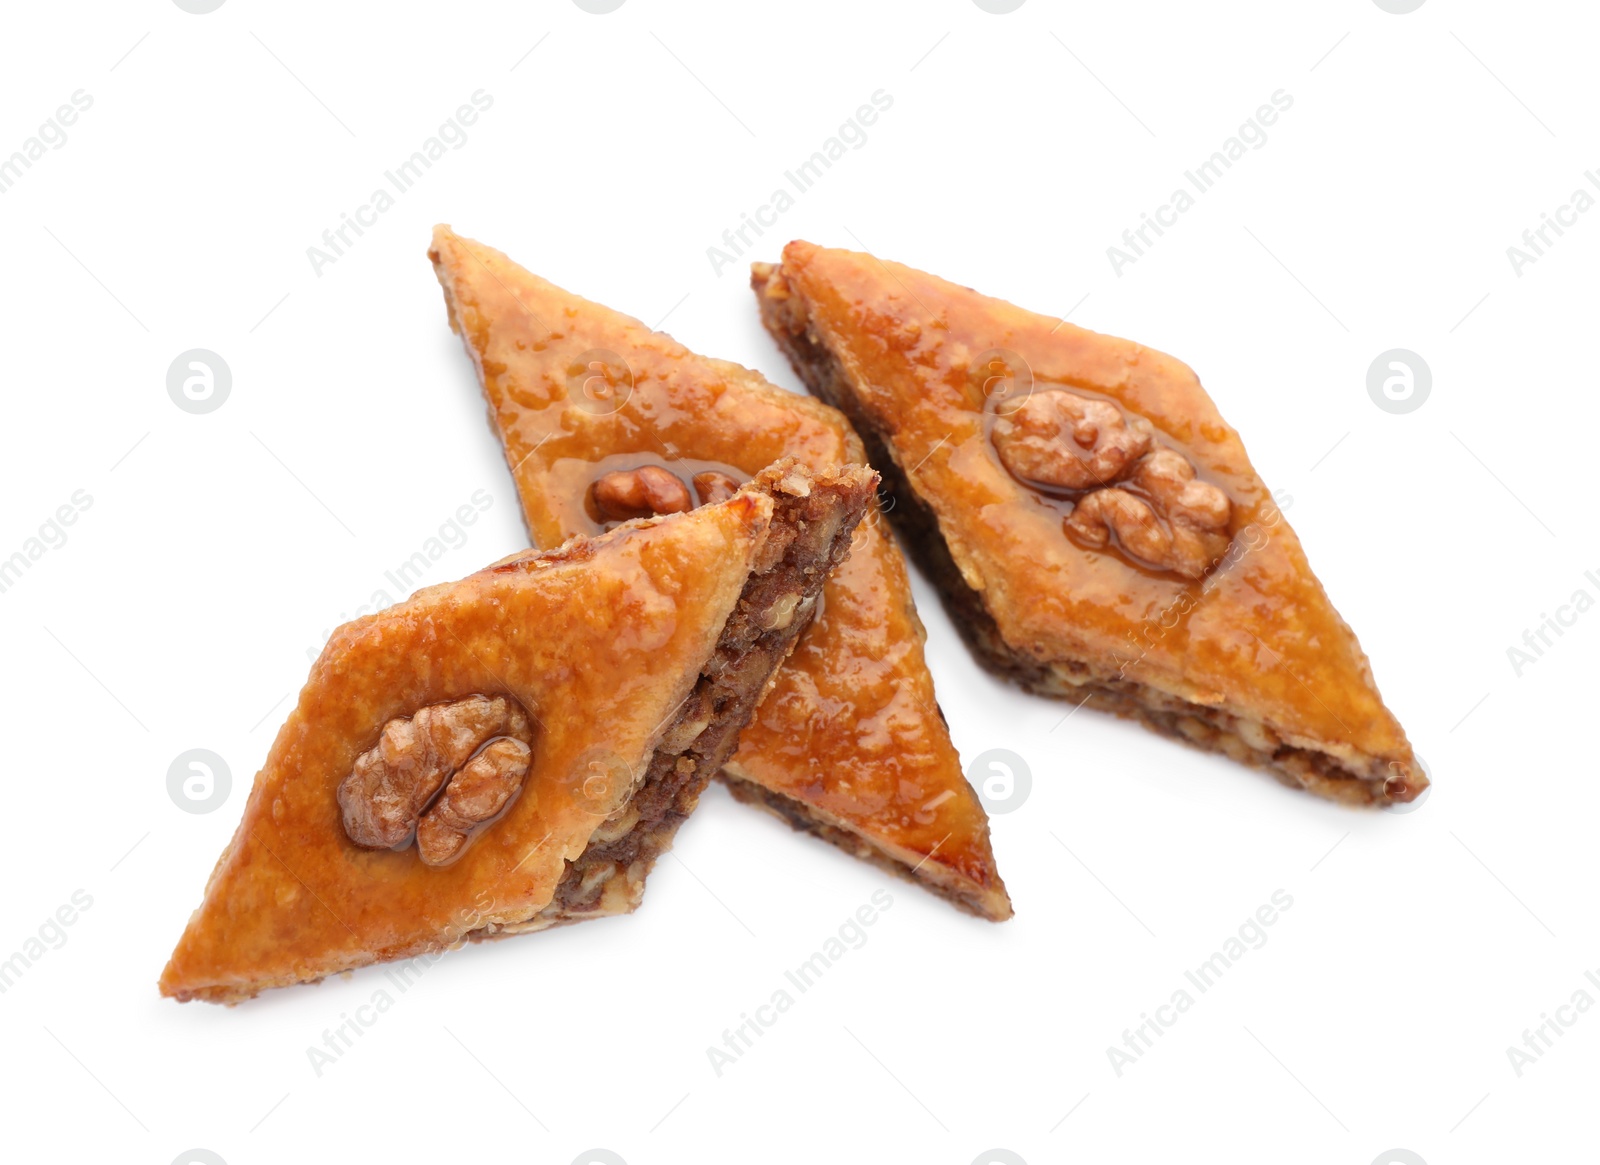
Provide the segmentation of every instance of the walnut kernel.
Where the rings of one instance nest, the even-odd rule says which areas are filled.
[[[1153,427],[1141,417],[1127,418],[1114,404],[1058,389],[1039,391],[994,423],[993,440],[1001,462],[1018,480],[1048,488],[1089,491],[1077,499],[1064,524],[1067,531],[1092,547],[1105,547],[1113,534],[1128,553],[1149,565],[1191,578],[1202,578],[1229,547],[1230,500],[1217,486],[1197,480],[1192,463],[1173,449],[1155,445]]]
[[[593,484],[593,498],[596,508],[605,519],[620,521],[687,511],[693,508],[688,489],[678,477],[663,467],[651,465],[637,469],[607,472]]]
[[[1196,480],[1194,468],[1189,461],[1171,449],[1161,448],[1139,461],[1132,480],[1144,489],[1164,511],[1169,519],[1201,530],[1220,531],[1225,529],[1231,512],[1231,502],[1217,486]]]
[[[1009,413],[996,419],[992,437],[1002,462],[1011,473],[1025,481],[1064,489],[1089,489],[1112,484],[1126,475],[1132,463],[1150,449],[1154,430],[1143,418],[1126,419],[1115,405],[1059,389],[1038,390]]]
[[[712,504],[725,501],[740,489],[740,483],[728,474],[717,471],[705,471],[694,475],[692,480],[697,498],[700,504]]]
[[[520,788],[531,759],[531,728],[527,715],[515,699],[474,695],[457,701],[421,708],[413,716],[392,718],[382,729],[377,745],[357,758],[350,774],[339,785],[338,800],[346,833],[354,843],[365,848],[404,849],[416,837],[425,863],[438,865],[459,853],[471,828],[497,815]]]
[[[417,825],[416,838],[419,855],[424,863],[432,866],[445,865],[459,855],[476,827],[495,818],[520,789],[531,762],[531,749],[522,740],[503,736],[488,743],[452,777],[437,800],[422,816]]]
[[[1203,578],[1226,551],[1231,540],[1226,531],[1232,504],[1219,488],[1195,479],[1193,467],[1184,457],[1169,449],[1160,449],[1137,462],[1129,482],[1144,491],[1145,497],[1121,488],[1098,489],[1081,499],[1065,521],[1065,528],[1088,545],[1105,546],[1113,531],[1126,551],[1153,566],[1193,579]]]

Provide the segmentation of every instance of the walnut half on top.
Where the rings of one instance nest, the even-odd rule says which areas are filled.
[[[592,490],[594,505],[604,519],[620,521],[687,511],[693,508],[688,489],[676,475],[661,466],[648,465],[637,469],[613,471],[605,474],[596,481]]]
[[[1133,462],[1151,449],[1153,429],[1142,417],[1129,422],[1115,405],[1062,390],[1051,389],[1035,392],[1008,414],[996,418],[993,439],[1003,465],[1020,480],[1066,489],[1091,489],[1106,486],[1127,475]]]
[[[591,486],[590,493],[593,509],[603,521],[624,521],[687,511],[698,505],[714,504],[731,498],[741,486],[741,481],[720,470],[705,470],[695,473],[692,478],[694,498],[680,476],[663,465],[648,464],[634,469],[610,471],[599,477]]]
[[[477,828],[499,816],[520,790],[531,762],[531,728],[527,714],[513,698],[476,695],[451,702],[422,708],[409,718],[397,717],[385,724],[376,746],[359,756],[337,792],[347,837],[361,848],[404,849],[415,839],[421,861],[430,866],[446,865],[461,854]]]
[[[1217,486],[1197,480],[1192,464],[1176,450],[1154,444],[1154,428],[1142,418],[1126,418],[1117,406],[1054,387],[1035,393],[1009,414],[995,419],[992,438],[1002,464],[1019,480],[1033,487],[1083,492],[1064,522],[1064,530],[1092,548],[1106,547],[1114,534],[1120,547],[1142,563],[1192,579],[1203,578],[1229,547],[1230,500]]]

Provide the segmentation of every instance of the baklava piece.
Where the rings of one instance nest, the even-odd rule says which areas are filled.
[[[1285,782],[1343,802],[1380,804],[1413,800],[1428,783],[1399,724],[1382,702],[1360,645],[1327,598],[1286,518],[1192,370],[1167,355],[1018,308],[917,270],[859,253],[792,242],[779,265],[756,264],[752,277],[764,323],[814,393],[850,416],[897,502],[891,512],[980,659],[1028,688],[1137,718],[1157,731],[1267,769]]]
[[[573,538],[552,552],[528,552],[344,626],[333,634],[254,782],[238,828],[159,982],[162,995],[227,1003],[376,962],[434,952],[455,944],[633,910],[654,862],[728,756],[776,670],[813,617],[824,580],[849,551],[853,532],[874,496],[876,475],[858,467],[811,472],[793,462],[776,465],[721,502],[678,515],[630,522],[602,536]]]

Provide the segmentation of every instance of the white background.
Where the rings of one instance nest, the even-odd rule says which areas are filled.
[[[94,105],[0,200],[8,251],[0,557],[17,550],[78,489],[93,503],[0,601],[9,768],[0,959],[81,889],[94,903],[0,998],[7,1158],[166,1162],[197,1145],[236,1165],[294,1160],[569,1160],[593,1145],[645,1162],[969,1161],[998,1146],[1027,1160],[1292,1162],[1365,1164],[1397,1145],[1434,1164],[1572,1157],[1591,1136],[1600,1016],[1588,1011],[1519,1078],[1506,1053],[1600,968],[1592,872],[1596,613],[1586,613],[1519,678],[1506,651],[1600,570],[1595,531],[1593,320],[1600,213],[1585,216],[1519,277],[1505,251],[1599,168],[1590,6],[1433,1],[1404,16],[1371,3],[1027,4],[995,16],[965,0],[789,6],[633,1],[602,17],[563,1],[422,5],[229,2],[208,16],[149,1],[7,9],[0,155],[18,147],[78,88]],[[798,387],[759,324],[742,266],[794,237],[873,251],[1180,356],[1198,370],[1270,485],[1293,494],[1289,516],[1438,786],[1410,815],[1350,812],[1109,718],[1018,693],[977,670],[926,585],[916,584],[941,700],[964,758],[1005,747],[1032,766],[1032,796],[993,827],[1016,919],[987,924],[710,791],[635,916],[450,954],[318,1077],[306,1049],[388,983],[378,970],[225,1009],[160,1000],[154,985],[316,647],[480,488],[493,505],[426,580],[452,579],[525,544],[513,490],[423,251],[435,220],[496,246],[552,280]],[[1143,259],[1116,275],[1105,251],[1280,88],[1294,107]],[[715,275],[705,252],[880,88],[894,105],[734,269]],[[494,105],[447,156],[320,277],[305,252],[479,88]],[[719,1079],[706,1053],[882,886],[894,905],[843,960]],[[1294,906],[1138,1063],[1116,1075],[1106,1053],[1279,888]],[[1420,410],[1391,416],[1367,397],[1368,364],[1398,346],[1427,360],[1434,389]],[[233,392],[217,412],[190,416],[167,397],[168,364],[198,346],[227,360]],[[216,813],[183,813],[167,794],[167,766],[192,747],[226,758],[233,793]]]

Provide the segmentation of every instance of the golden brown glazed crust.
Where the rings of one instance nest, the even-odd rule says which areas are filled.
[[[753,276],[765,323],[813,390],[851,416],[899,503],[894,512],[981,659],[1036,691],[1091,701],[1164,732],[1269,769],[1285,781],[1349,803],[1410,801],[1428,784],[1399,724],[1382,702],[1356,638],[1328,601],[1291,528],[1192,370],[1162,353],[1036,314],[902,265],[797,241],[786,246],[781,267],[757,264]],[[1229,554],[1201,580],[1143,568],[1117,553],[1082,546],[1064,532],[1061,503],[1020,482],[1001,464],[990,435],[997,403],[985,398],[974,362],[994,348],[1022,354],[1036,390],[1058,387],[1104,399],[1152,423],[1159,440],[1189,458],[1200,478],[1221,488],[1232,502]]]
[[[431,252],[451,316],[476,366],[537,546],[603,528],[587,503],[593,483],[606,472],[681,463],[684,482],[704,468],[748,477],[780,457],[792,456],[813,469],[865,460],[859,440],[839,412],[816,400],[778,389],[750,369],[700,356],[629,317],[577,297],[529,273],[499,252],[438,227]],[[1012,911],[991,852],[986,815],[963,774],[934,694],[903,561],[878,521],[876,505],[858,530],[852,554],[827,582],[822,610],[774,681],[726,772],[790,801],[788,812],[849,833],[917,873],[926,884],[992,919],[1008,918]],[[583,395],[591,369],[580,358],[607,351],[624,363],[596,385],[603,399]]]
[[[270,987],[311,980],[367,964],[441,949],[464,938],[525,923],[550,903],[569,861],[583,854],[597,828],[633,794],[621,780],[595,798],[582,787],[583,762],[599,747],[642,774],[663,728],[711,656],[763,546],[772,518],[772,499],[748,492],[693,514],[640,523],[544,554],[528,552],[453,583],[425,589],[404,603],[340,627],[325,648],[253,784],[240,826],[209,880],[204,896],[160,980],[163,995],[231,1002]],[[532,764],[517,801],[451,866],[426,867],[414,850],[360,849],[345,835],[336,789],[387,722],[423,708],[477,694],[513,696],[534,720]]]

